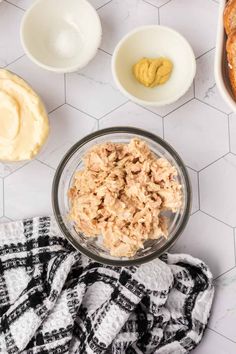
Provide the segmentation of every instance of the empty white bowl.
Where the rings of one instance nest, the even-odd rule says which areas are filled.
[[[196,61],[193,51],[191,47],[184,37],[177,32],[167,27],[156,25],[147,26],[139,27],[126,35],[118,44],[113,54],[112,63],[112,71],[115,82],[122,93],[135,102],[143,105],[156,106],[161,106],[172,103],[180,98],[190,88],[196,72]],[[152,88],[148,88],[139,83],[135,78],[133,74],[132,68],[135,63],[143,57],[148,57],[152,58],[161,57],[167,57],[173,62],[173,70],[169,79],[165,84]]]
[[[85,66],[95,55],[100,44],[102,32],[100,19],[96,11],[88,1],[84,0],[37,0],[24,15],[21,25],[21,39],[24,50],[31,60],[40,66],[46,69],[58,72],[70,72],[75,71]]]

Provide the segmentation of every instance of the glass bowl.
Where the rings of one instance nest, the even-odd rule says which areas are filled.
[[[52,192],[52,200],[53,208],[56,220],[61,231],[77,250],[98,262],[111,265],[122,266],[129,266],[144,263],[158,257],[172,246],[181,234],[185,227],[190,214],[191,204],[191,189],[188,174],[184,165],[181,159],[174,149],[159,137],[149,132],[130,127],[114,127],[95,132],[82,139],[69,150],[60,163],[58,167],[54,178]],[[74,224],[68,217],[70,205],[68,195],[68,191],[73,182],[73,177],[75,172],[83,168],[83,163],[82,158],[91,147],[95,145],[110,141],[111,142],[128,143],[133,137],[138,137],[146,142],[150,148],[157,156],[166,158],[171,164],[175,166],[178,172],[178,178],[183,190],[183,204],[181,210],[174,214],[169,212],[168,216],[170,221],[169,226],[169,235],[167,239],[162,237],[157,240],[149,240],[145,242],[144,249],[140,249],[133,257],[129,258],[124,257],[120,258],[111,256],[108,250],[104,248],[101,241],[101,237],[95,238],[88,238],[81,232],[76,231]]]

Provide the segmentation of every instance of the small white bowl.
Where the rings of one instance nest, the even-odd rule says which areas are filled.
[[[172,103],[180,98],[190,88],[196,72],[196,61],[193,51],[191,47],[184,37],[177,32],[167,27],[156,25],[139,27],[127,34],[118,44],[113,54],[112,63],[112,71],[114,79],[120,91],[130,99],[138,104],[150,106],[161,106]],[[148,57],[152,58],[159,57],[168,57],[173,63],[173,70],[169,79],[165,84],[152,88],[148,88],[139,83],[135,78],[132,71],[132,66],[143,57]]]
[[[90,60],[94,57],[101,42],[102,31],[100,19],[96,11],[87,0],[37,0],[24,15],[21,25],[21,42],[26,53],[33,62],[46,69],[57,72],[73,72],[87,65]]]

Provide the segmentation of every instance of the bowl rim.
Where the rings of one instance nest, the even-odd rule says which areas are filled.
[[[119,41],[115,48],[113,52],[111,65],[113,78],[117,86],[122,93],[131,100],[141,105],[158,107],[170,104],[175,102],[183,96],[188,90],[192,84],[193,81],[196,74],[196,60],[194,52],[190,44],[184,36],[177,31],[167,26],[159,25],[143,25],[145,26],[140,26],[129,32]],[[124,43],[128,39],[136,33],[152,29],[158,29],[156,28],[166,31],[168,31],[175,35],[185,43],[189,50],[190,54],[192,57],[191,63],[192,69],[192,73],[188,76],[192,79],[188,83],[183,86],[183,89],[178,91],[176,95],[171,97],[171,98],[160,101],[147,101],[139,98],[133,95],[128,91],[124,87],[121,83],[116,72],[116,61],[118,53]]]
[[[72,146],[64,156],[58,166],[55,173],[52,186],[52,193],[51,195],[53,212],[58,226],[62,233],[66,238],[74,247],[74,248],[95,261],[103,264],[117,266],[130,266],[143,264],[159,257],[171,247],[172,247],[182,233],[186,226],[190,216],[192,201],[192,190],[189,175],[185,166],[180,156],[170,145],[157,135],[144,130],[132,127],[122,126],[118,127],[114,127],[102,129],[94,132],[84,137]],[[118,260],[110,259],[100,256],[94,254],[85,248],[77,241],[73,238],[65,225],[61,216],[60,215],[60,211],[58,199],[58,191],[61,175],[71,157],[82,147],[89,142],[93,141],[96,138],[103,137],[110,134],[114,134],[117,133],[129,133],[152,140],[162,146],[167,150],[176,162],[179,167],[180,168],[184,178],[186,189],[186,205],[182,221],[172,238],[168,240],[161,248],[149,255],[136,259]]]
[[[20,26],[20,38],[21,44],[25,53],[31,60],[31,61],[37,65],[42,68],[53,72],[62,73],[69,73],[74,72],[87,66],[90,61],[94,58],[97,53],[98,49],[100,46],[102,38],[102,27],[100,18],[97,11],[96,10],[88,0],[82,0],[83,2],[87,4],[87,6],[91,8],[94,14],[98,21],[99,31],[98,41],[96,45],[96,49],[94,46],[94,50],[93,52],[82,65],[75,65],[63,67],[58,67],[50,65],[48,65],[43,63],[34,56],[28,48],[28,47],[25,41],[25,34],[24,30],[26,22],[31,15],[32,12],[35,7],[41,2],[46,1],[44,0],[37,0],[33,2],[33,3],[25,12],[25,13],[22,18]]]

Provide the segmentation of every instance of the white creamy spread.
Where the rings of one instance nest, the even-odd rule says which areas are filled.
[[[47,138],[49,130],[49,125],[47,113],[41,100],[39,97],[25,81],[12,73],[4,69],[0,69],[0,160],[7,161],[17,161],[31,159],[36,155]]]

